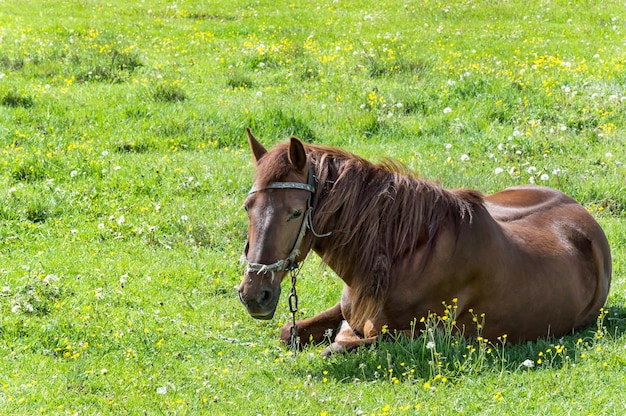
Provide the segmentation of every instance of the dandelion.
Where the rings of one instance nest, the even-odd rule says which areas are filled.
[[[426,348],[430,350],[434,349],[436,346],[436,345],[434,341],[430,341],[426,344]]]
[[[549,180],[549,175],[544,173],[544,174],[541,175],[540,178],[541,181],[545,181]]]
[[[445,109],[444,107],[443,113],[446,114],[451,113],[453,111],[450,107],[446,107]]]
[[[503,168],[499,167],[497,167],[494,171],[495,174],[497,175],[501,174],[504,170]]]
[[[167,387],[165,386],[161,386],[163,387],[159,387],[156,389],[156,393],[160,395],[164,395],[167,394]]]
[[[527,359],[521,363],[521,366],[528,368],[533,368],[535,364],[533,360]]]
[[[469,156],[467,154],[463,154],[461,157],[461,161],[464,162],[469,160]]]

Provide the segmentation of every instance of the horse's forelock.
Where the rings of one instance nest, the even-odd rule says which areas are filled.
[[[255,181],[258,186],[264,186],[270,183],[279,181],[286,177],[291,172],[295,169],[293,167],[289,162],[287,150],[287,144],[284,143],[277,146],[263,156],[259,161],[255,174]]]

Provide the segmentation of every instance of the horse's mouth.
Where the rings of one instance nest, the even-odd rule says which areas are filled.
[[[271,320],[273,317],[275,313],[275,310],[268,313],[257,313],[250,311],[249,312],[249,313],[253,318],[261,320]]]

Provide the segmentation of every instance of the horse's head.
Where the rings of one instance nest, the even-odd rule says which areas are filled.
[[[244,203],[249,218],[248,239],[244,252],[244,259],[247,265],[242,281],[238,289],[240,299],[252,317],[259,319],[272,319],[281,293],[280,285],[287,272],[297,267],[297,263],[305,257],[310,248],[310,244],[303,244],[304,234],[310,223],[311,196],[314,191],[313,182],[313,175],[308,165],[306,153],[303,145],[297,138],[292,138],[286,150],[282,148],[269,152],[257,141],[248,128],[247,133],[256,169],[255,182]]]

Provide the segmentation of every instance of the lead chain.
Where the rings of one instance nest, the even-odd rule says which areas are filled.
[[[298,349],[299,340],[298,335],[298,328],[296,322],[296,314],[298,310],[298,297],[296,291],[296,286],[297,276],[299,272],[300,268],[299,267],[291,271],[291,292],[289,296],[289,305],[290,311],[292,315],[292,324],[290,328],[290,344],[295,356]]]

